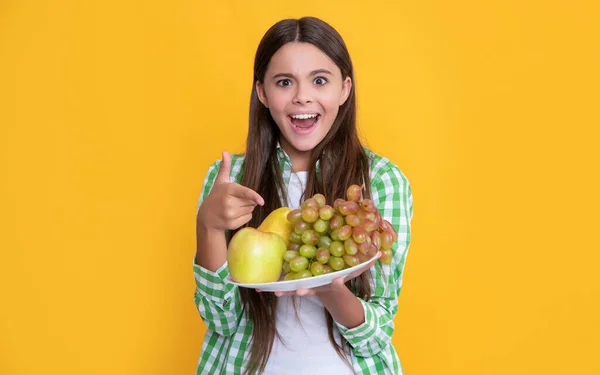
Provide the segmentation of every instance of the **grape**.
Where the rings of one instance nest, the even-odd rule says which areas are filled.
[[[326,265],[323,265],[324,270],[324,274],[327,274],[333,272],[335,271],[327,264],[324,264]]]
[[[367,256],[369,255],[363,254],[359,252],[359,253],[355,255],[357,256],[361,264],[362,263],[363,263],[370,260],[371,258]]]
[[[340,241],[344,241],[351,237],[353,232],[352,227],[348,226],[350,225],[346,225],[344,226],[338,230],[337,236]]]
[[[338,211],[341,215],[346,216],[351,214],[355,214],[358,212],[359,208],[356,202],[348,201],[346,201],[338,207]]]
[[[327,221],[331,219],[335,212],[334,208],[328,205],[325,205],[319,209],[319,217],[323,220]]]
[[[341,257],[344,253],[344,246],[342,242],[338,241],[333,241],[330,246],[329,249],[330,254],[335,257]]]
[[[366,255],[367,255],[369,248],[369,243],[365,241],[366,242],[358,243],[357,244],[358,252],[363,254]]]
[[[394,242],[392,234],[387,231],[385,231],[381,233],[381,248],[385,250],[390,249]]]
[[[381,263],[388,265],[391,264],[393,255],[391,250],[390,249],[386,249],[381,251],[382,254],[380,258]]]
[[[319,215],[318,208],[307,206],[302,211],[302,218],[305,222],[310,223],[314,223],[319,217]]]
[[[381,235],[379,232],[375,231],[374,231],[370,233],[371,243],[375,245],[377,249],[380,249],[381,247]]]
[[[356,243],[352,238],[348,238],[344,243],[344,247],[345,253],[351,255],[355,255],[358,251],[358,247]]]
[[[361,201],[360,205],[362,210],[367,211],[365,212],[370,212],[374,213],[377,209],[374,203],[371,199],[365,199]]]
[[[360,186],[354,184],[347,188],[346,197],[348,201],[358,202],[360,200],[361,196],[361,190],[362,190]]]
[[[375,219],[374,221],[378,229],[380,227],[382,220],[381,214],[380,214],[378,210],[375,214]]]
[[[300,209],[296,209],[289,212],[287,216],[287,220],[295,224],[296,223],[301,220],[301,211]]]
[[[352,227],[355,227],[361,225],[361,220],[357,215],[351,214],[345,217],[345,223]]]
[[[359,226],[354,228],[353,229],[352,237],[356,243],[362,243],[366,241],[368,236],[368,235],[364,228]]]
[[[328,249],[323,248],[319,248],[317,251],[316,256],[317,261],[322,264],[327,264],[327,261],[328,263],[330,257],[330,253]]]
[[[337,210],[339,206],[340,205],[345,202],[345,200],[341,198],[339,198],[334,201],[334,203],[333,208]]]
[[[306,269],[297,273],[296,278],[297,279],[309,278],[313,276],[310,270]]]
[[[392,227],[392,231],[391,233],[393,237],[393,242],[395,243],[398,239],[398,234]]]
[[[289,262],[299,255],[300,254],[299,251],[288,250],[284,252],[283,257],[284,261]]]
[[[340,229],[338,229],[331,231],[329,234],[330,238],[335,241],[339,240],[338,236],[339,230]]]
[[[304,257],[309,259],[314,257],[316,255],[316,251],[317,251],[316,247],[311,245],[302,245],[299,251],[300,255]]]
[[[344,218],[341,216],[339,215],[335,215],[330,219],[329,223],[329,227],[331,231],[341,228],[344,224]]]
[[[328,236],[320,236],[318,246],[319,248],[323,248],[327,249],[329,248],[332,241],[332,239]]]
[[[389,232],[391,234],[393,238],[393,242],[397,241],[397,233],[395,229],[392,224],[388,221],[386,220],[382,220],[380,227],[381,228],[385,231]]]
[[[308,223],[304,221],[300,221],[296,223],[294,227],[294,231],[298,234],[302,234],[305,231],[309,229],[310,229],[311,225]]]
[[[324,219],[319,218],[313,225],[313,227],[319,234],[323,234],[327,232],[329,230],[329,226],[328,221],[322,220]]]
[[[317,245],[319,241],[319,234],[314,230],[306,230],[306,231],[302,233],[302,242],[307,245]]]
[[[300,245],[304,242],[302,242],[301,234],[298,233],[294,231],[293,233],[292,231],[288,237],[289,241],[293,243],[291,244],[296,244]],[[292,250],[294,250],[293,248]],[[299,250],[299,247],[298,248]]]
[[[338,271],[344,268],[345,264],[344,260],[340,257],[334,256],[332,256],[329,260],[328,264],[333,270]]]
[[[368,256],[371,258],[375,256],[377,254],[378,250],[375,246],[376,245],[371,244],[370,246],[369,244],[367,255]]]
[[[319,205],[319,207],[323,207],[326,203],[326,197],[322,194],[316,194],[312,197]]]
[[[285,281],[295,280],[297,275],[295,272],[290,272],[285,275],[284,280]]]
[[[283,271],[287,273],[291,272],[291,267],[290,269],[289,261],[288,263],[287,261],[283,263],[283,268],[282,266]]]
[[[322,264],[318,262],[314,262],[313,264],[312,262],[310,269],[311,273],[315,276],[318,276],[324,274],[325,270],[323,264]]]
[[[376,214],[373,212],[365,212],[364,218],[362,219],[369,220],[370,220],[374,222],[376,219]]]
[[[349,267],[353,267],[361,263],[357,255],[345,255],[342,257],[344,261]]]
[[[364,229],[368,232],[372,232],[376,230],[377,228],[377,227],[374,221],[368,219],[364,219],[362,225]]]
[[[310,207],[316,210],[319,210],[320,206],[318,202],[315,199],[309,198],[302,203],[301,208],[304,209],[308,207]]]
[[[356,214],[357,217],[359,217],[359,219],[364,220],[369,213],[363,210],[359,210]]]
[[[308,266],[308,259],[304,257],[301,256],[297,256],[291,260],[290,263],[290,267],[292,271],[297,272],[304,270],[306,270]]]
[[[301,244],[294,243],[290,243],[288,246],[287,250],[293,250],[298,251],[301,245]]]

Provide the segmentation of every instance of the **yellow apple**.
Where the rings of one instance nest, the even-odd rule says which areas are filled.
[[[283,260],[283,255],[287,247],[285,241],[278,234],[267,232],[263,232],[250,227],[246,227],[238,231],[231,240],[228,247],[228,268],[232,279],[237,282],[244,283],[265,283],[278,281],[282,272]]]
[[[280,207],[269,214],[262,222],[257,229],[263,232],[268,232],[277,234],[283,238],[287,247],[289,244],[289,234],[293,231],[294,227],[293,223],[287,220],[287,215],[292,210],[288,207]]]

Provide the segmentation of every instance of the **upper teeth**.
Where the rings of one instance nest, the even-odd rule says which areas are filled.
[[[291,117],[297,119],[305,119],[314,118],[318,115],[316,114],[300,114],[296,115],[292,115]]]

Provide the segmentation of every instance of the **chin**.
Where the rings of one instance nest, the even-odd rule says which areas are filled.
[[[320,142],[306,141],[304,142],[295,142],[291,143],[292,147],[295,149],[300,152],[309,152],[313,150],[318,144]]]

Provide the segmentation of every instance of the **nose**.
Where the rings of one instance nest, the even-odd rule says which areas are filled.
[[[305,84],[299,83],[296,86],[296,91],[293,99],[293,103],[298,104],[305,104],[312,103],[312,96],[310,86]]]

